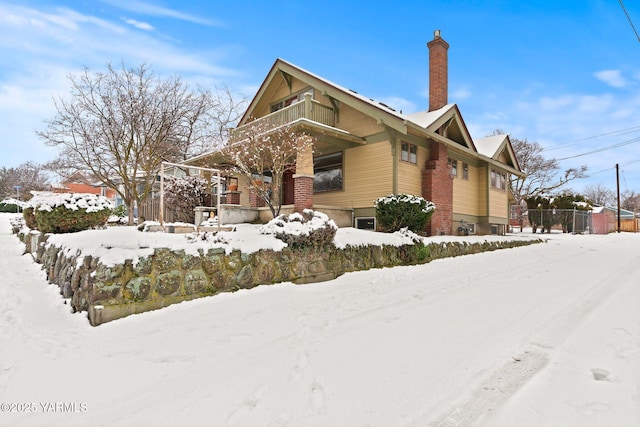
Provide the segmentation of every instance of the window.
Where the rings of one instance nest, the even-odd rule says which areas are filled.
[[[449,169],[452,176],[458,176],[458,170],[457,172],[458,166],[458,161],[449,157],[448,157],[447,161],[447,165]]]
[[[467,180],[469,179],[469,166],[467,163],[463,162],[462,165],[462,179]]]
[[[301,91],[275,103],[271,105],[271,111],[272,113],[295,103],[304,100],[304,96],[307,92],[313,96],[313,88],[308,88],[305,90]]]
[[[417,164],[417,146],[403,141],[401,144],[401,160],[407,162],[414,163],[412,164]]]
[[[490,174],[491,183],[491,187],[497,189],[506,190],[506,180],[507,182],[506,174],[493,170],[491,170],[491,176]]]
[[[314,158],[314,193],[338,190],[342,190],[343,186],[343,153],[341,152],[319,156]]]
[[[373,217],[360,217],[356,218],[356,228],[360,229],[371,230],[375,230],[375,218]]]

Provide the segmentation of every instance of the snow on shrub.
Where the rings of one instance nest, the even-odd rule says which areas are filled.
[[[334,244],[333,243],[338,226],[326,214],[308,209],[306,209],[301,213],[295,213],[288,215],[279,215],[260,228],[260,233],[265,234],[270,234],[286,243],[291,247],[312,247],[316,248]]]
[[[24,216],[28,226],[39,230],[44,233],[65,233],[85,230],[105,225],[112,211],[112,205],[106,197],[94,194],[65,193],[33,192],[34,196],[27,204]],[[32,223],[35,219],[36,228]]]
[[[384,232],[394,232],[406,227],[413,232],[418,232],[422,231],[435,210],[435,204],[419,196],[404,194],[392,194],[374,200],[377,224]]]

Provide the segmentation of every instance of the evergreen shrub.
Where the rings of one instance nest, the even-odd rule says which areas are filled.
[[[75,232],[104,226],[112,212],[112,207],[108,199],[103,196],[91,194],[65,193],[63,194],[42,194],[35,197],[30,201],[30,205],[25,210],[25,220],[30,229],[28,216],[33,215],[37,224],[36,228],[44,233],[64,233]]]
[[[7,213],[18,213],[20,209],[20,208],[17,204],[3,201],[4,202],[0,202],[0,212]]]
[[[422,231],[435,210],[435,204],[419,196],[404,194],[393,194],[379,198],[374,203],[377,223],[379,228],[383,231],[388,232],[394,232],[406,228],[414,232],[418,232]]]
[[[294,248],[321,248],[329,245],[333,245],[334,238],[338,227],[333,220],[329,219],[326,214],[308,209],[306,209],[301,213],[295,213],[288,215],[279,215],[260,228],[262,234],[272,234],[277,238]]]

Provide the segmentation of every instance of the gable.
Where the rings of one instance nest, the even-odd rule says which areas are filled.
[[[461,126],[460,122],[457,117],[454,117],[448,126],[444,129],[444,133],[442,136],[446,137],[451,140],[462,146],[468,148],[472,148],[473,146],[470,138],[463,126]]]
[[[407,130],[404,117],[396,111],[382,103],[376,102],[361,95],[354,91],[342,87],[287,62],[281,59],[277,59],[239,122],[238,126],[245,124],[252,118],[261,117],[271,112],[270,108],[274,103],[287,100],[289,96],[299,94],[307,89],[313,89],[313,99],[332,108],[339,118],[344,106],[348,106],[371,118],[380,125],[385,125],[406,134]]]
[[[290,76],[286,77],[283,73],[277,73],[272,80],[269,81],[262,94],[253,107],[250,114],[247,118],[261,117],[269,114],[280,108],[290,105],[303,99],[304,93],[309,92],[313,94],[314,90],[308,83]]]
[[[476,145],[479,154],[489,158],[509,167],[516,171],[520,171],[520,168],[508,135],[504,134],[498,134],[476,139]]]
[[[448,104],[438,110],[418,112],[404,116],[413,123],[422,129],[433,133],[439,135],[447,140],[453,145],[459,145],[473,151],[477,151],[456,104]]]

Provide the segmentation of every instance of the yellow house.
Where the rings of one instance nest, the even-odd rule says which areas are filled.
[[[375,228],[374,200],[381,196],[404,193],[418,195],[435,203],[436,209],[426,229],[427,235],[469,233],[488,234],[504,234],[509,220],[509,182],[511,175],[523,176],[507,134],[475,139],[471,138],[457,106],[447,102],[447,44],[437,31],[429,44],[429,111],[405,114],[311,73],[281,59],[276,60],[234,132],[240,132],[252,120],[269,120],[273,123],[288,124],[315,137],[312,166],[304,168],[299,163],[294,173],[285,174],[282,191],[283,211],[309,207],[326,212],[342,226]],[[256,204],[247,189],[240,187],[238,192],[231,192],[227,200],[246,208]],[[201,155],[186,162],[212,167],[215,155]]]

